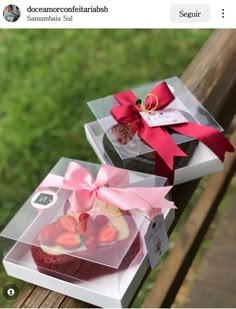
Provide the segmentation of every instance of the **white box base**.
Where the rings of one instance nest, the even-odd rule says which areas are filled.
[[[94,305],[107,308],[110,307],[118,308],[127,307],[132,300],[138,287],[147,271],[149,267],[149,263],[147,255],[146,253],[142,259],[141,262],[137,263],[125,270],[119,271],[120,278],[122,276],[121,281],[118,287],[117,280],[117,275],[112,274],[103,276],[86,282],[71,283],[39,272],[36,265],[33,260],[30,250],[30,245],[26,244],[24,245],[16,243],[4,258],[3,263],[8,275],[29,282],[74,298],[76,298]],[[167,231],[169,229],[174,219],[174,210],[170,208],[164,215]],[[109,291],[104,287],[109,286]],[[139,258],[138,254],[136,258],[137,260]]]
[[[223,169],[223,164],[217,156],[206,146],[203,143],[199,142],[194,154],[190,160],[187,166],[182,168],[176,169],[174,175],[174,185],[176,185],[190,181],[221,170]],[[113,165],[112,161],[110,159],[104,151],[102,144],[103,132],[97,121],[92,122],[84,125],[86,136],[92,148],[93,148],[101,163]],[[95,144],[95,140],[97,141]]]

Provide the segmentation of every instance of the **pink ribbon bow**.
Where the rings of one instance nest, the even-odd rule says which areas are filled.
[[[163,187],[136,187],[116,188],[127,180],[128,175],[128,171],[123,169],[117,168],[107,165],[102,165],[95,180],[91,173],[79,164],[74,162],[70,162],[67,168],[64,178],[60,176],[49,174],[40,185],[39,188],[52,186],[72,190],[72,193],[69,198],[69,201],[73,210],[77,212],[86,212],[92,209],[96,198],[117,207],[122,210],[139,209],[146,212],[151,220],[158,214],[161,214],[163,209],[168,208],[176,208],[172,202],[168,201],[165,197],[172,187],[171,186]]]

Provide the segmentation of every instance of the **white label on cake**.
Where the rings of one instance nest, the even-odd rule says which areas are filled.
[[[140,112],[140,113],[143,118],[147,123],[150,127],[163,126],[177,124],[188,122],[188,120],[182,115],[180,111],[173,109],[166,109],[164,110],[157,111],[151,112]]]
[[[31,197],[31,202],[32,206],[38,209],[45,209],[50,207],[54,205],[57,201],[58,197],[56,193],[50,190],[43,190],[45,191],[40,191],[34,194],[32,198]]]
[[[162,215],[157,215],[154,219],[149,225],[147,232],[145,235],[145,241],[148,253],[148,256],[151,267],[154,268],[158,263],[161,258],[168,249],[168,237],[164,219]]]

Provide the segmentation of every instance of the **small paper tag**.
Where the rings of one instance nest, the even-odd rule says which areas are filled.
[[[38,204],[46,206],[53,201],[53,195],[45,193],[40,193],[40,195],[36,198],[34,202]]]
[[[43,209],[48,208],[54,205],[56,202],[58,198],[57,194],[54,192],[50,190],[44,190],[46,191],[42,191],[35,193],[31,199],[31,202],[32,206],[39,209]]]
[[[188,120],[184,117],[180,111],[173,109],[166,109],[164,110],[157,111],[151,112],[140,112],[140,113],[143,118],[148,124],[150,127],[163,126],[177,124],[188,122]]]
[[[168,249],[169,245],[168,244],[168,237],[163,216],[164,215],[157,215],[152,222],[151,222],[145,235],[145,239],[146,247],[148,252],[148,256],[150,263],[151,267],[154,268],[158,263],[161,258]]]

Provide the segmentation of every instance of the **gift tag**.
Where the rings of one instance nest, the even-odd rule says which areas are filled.
[[[161,258],[168,249],[168,238],[165,223],[163,216],[164,215],[157,215],[154,219],[149,225],[147,232],[145,235],[145,241],[149,259],[151,267],[154,268],[158,263]]]
[[[48,208],[54,205],[56,202],[58,198],[57,194],[54,192],[50,190],[46,190],[38,192],[36,194],[35,193],[31,199],[31,202],[32,206],[39,209],[43,209]]]
[[[188,122],[188,120],[182,115],[180,111],[173,109],[164,109],[166,110],[155,111],[148,113],[150,112],[140,112],[140,113],[143,118],[148,124],[150,127],[163,126],[177,124]]]

